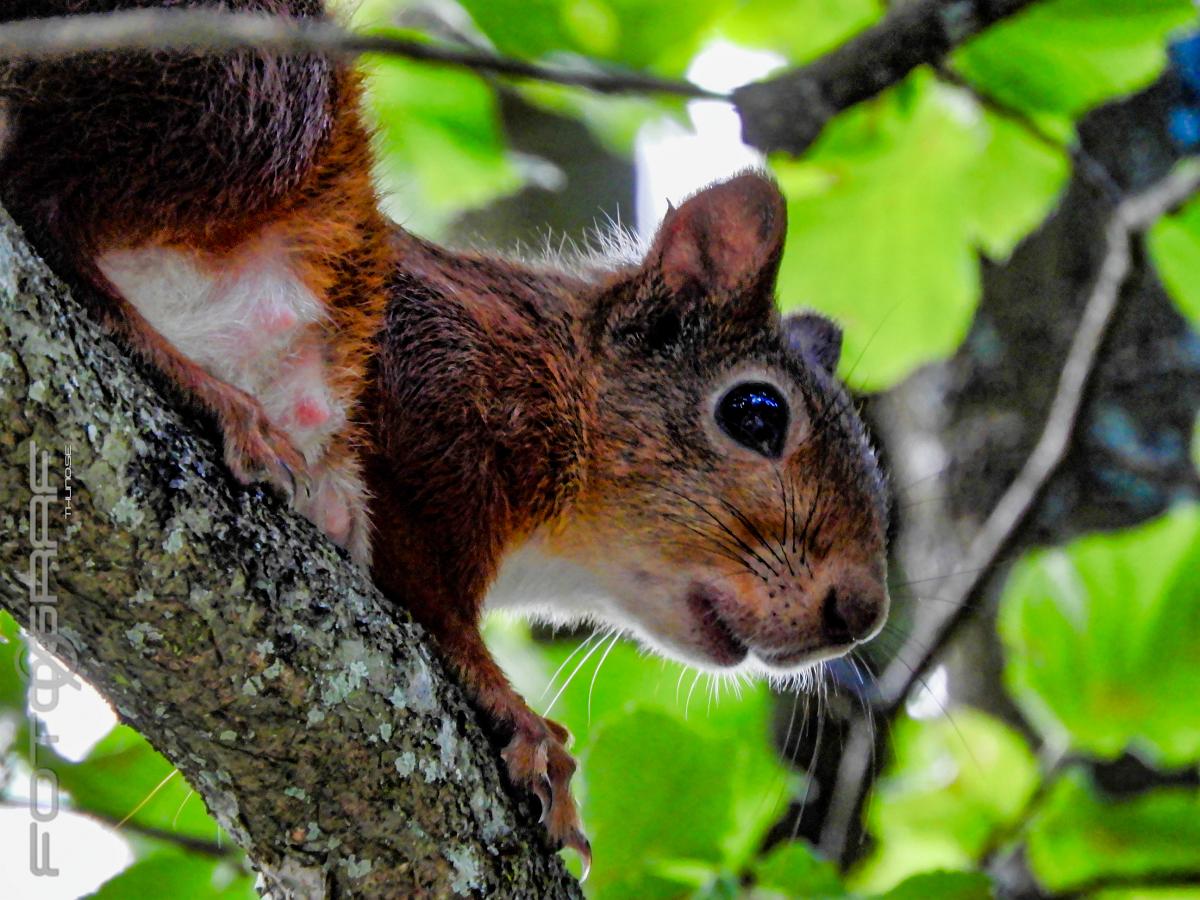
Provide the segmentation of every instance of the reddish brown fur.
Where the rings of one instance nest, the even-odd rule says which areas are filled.
[[[775,571],[742,565],[729,569],[719,617],[782,665],[872,631],[887,603],[883,583],[884,490],[863,427],[829,370],[836,364],[835,327],[814,317],[794,318],[784,332],[774,307],[773,284],[785,230],[781,198],[773,185],[757,176],[745,176],[700,195],[670,216],[643,265],[584,278],[472,254],[454,254],[397,231],[391,302],[366,405],[375,432],[365,472],[374,497],[375,579],[432,631],[485,710],[514,737],[506,756],[516,777],[538,786],[527,770],[530,747],[549,754],[551,833],[570,841],[578,834],[565,786],[572,769],[561,740],[514,693],[480,639],[479,622],[485,594],[502,559],[535,532],[545,533],[552,553],[584,562],[610,559],[615,547],[653,548],[664,563],[685,570],[730,548],[703,541],[714,509],[742,545],[780,556]],[[729,451],[705,429],[704,395],[730,366],[763,366],[793,383],[796,422],[791,449],[778,469],[749,451]],[[824,609],[836,588],[845,594],[839,611],[852,635],[832,634]]]
[[[258,468],[277,475],[280,462],[296,476],[304,466],[286,438],[267,422],[256,400],[213,378],[161,339],[98,271],[94,260],[105,251],[154,243],[206,252],[218,259],[269,228],[295,246],[294,266],[332,313],[312,339],[328,355],[337,395],[354,404],[383,310],[385,276],[390,265],[387,224],[378,210],[371,174],[370,140],[358,111],[361,90],[356,73],[317,57],[286,58],[244,51],[220,56],[100,54],[66,62],[28,62],[0,66],[0,93],[10,104],[12,147],[0,160],[0,185],[6,205],[59,268],[99,295],[98,315],[140,350],[188,395],[214,411],[234,447],[227,447],[227,458],[243,478]],[[0,12],[0,19],[145,6],[184,6],[204,3],[155,0],[19,0]],[[321,15],[318,0],[239,0],[226,7],[298,16]],[[362,431],[352,413],[352,424],[336,437],[330,460],[345,456],[361,443]]]
[[[503,754],[514,781],[541,796],[552,836],[587,852],[567,784],[574,769],[561,728],[536,716],[510,686],[482,642],[479,627],[484,598],[503,559],[535,534],[550,554],[641,582],[662,603],[634,624],[651,640],[683,625],[685,639],[711,639],[713,622],[781,667],[869,634],[885,610],[883,486],[862,426],[832,374],[837,360],[837,328],[814,317],[792,318],[783,329],[772,296],[785,230],[785,210],[776,187],[750,174],[699,194],[669,216],[643,264],[578,275],[441,249],[386,225],[376,208],[356,77],[319,57],[287,59],[244,52],[211,58],[130,54],[0,67],[0,95],[10,101],[14,142],[0,160],[0,187],[6,204],[64,270],[99,294],[98,312],[190,395],[214,410],[230,436],[231,465],[298,466],[297,454],[265,420],[256,401],[208,374],[161,339],[99,273],[94,260],[104,250],[156,242],[222,255],[269,227],[295,246],[294,266],[332,313],[317,339],[338,374],[338,392],[360,404],[328,455],[363,463],[375,532],[373,576],[390,599],[405,606],[433,633],[449,663],[509,743]],[[784,457],[772,461],[734,444],[712,424],[711,396],[741,371],[767,373],[786,390],[791,413]],[[189,5],[171,0],[16,0],[0,18],[134,6]],[[243,0],[225,5],[302,16],[320,15],[319,0]]]

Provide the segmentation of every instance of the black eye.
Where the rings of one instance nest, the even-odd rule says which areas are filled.
[[[789,416],[787,403],[777,389],[770,384],[759,382],[747,382],[734,386],[720,401],[716,410],[715,419],[722,430],[741,445],[771,458],[778,458],[782,453],[785,441]]]

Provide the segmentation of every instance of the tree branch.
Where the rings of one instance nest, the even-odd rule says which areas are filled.
[[[583,88],[604,94],[659,93],[695,98],[723,98],[692,83],[627,70],[553,67],[501,56],[471,48],[458,48],[380,33],[362,34],[349,31],[333,22],[313,19],[296,20],[275,16],[210,9],[155,8],[13,21],[0,24],[0,59],[54,58],[99,51],[137,50],[221,52],[250,47],[281,52],[310,52],[349,57],[374,53],[515,78],[536,80]]]
[[[1200,189],[1200,161],[1186,161],[1155,186],[1118,204],[1106,229],[1104,257],[1063,366],[1041,436],[1014,481],[1000,499],[973,540],[963,567],[968,582],[942,619],[910,644],[921,653],[911,667],[891,666],[879,681],[886,714],[893,714],[956,631],[973,606],[982,599],[983,589],[1006,549],[1034,507],[1037,498],[1069,450],[1088,385],[1099,358],[1099,352],[1119,304],[1121,292],[1131,268],[1133,236],[1145,230],[1162,216],[1181,205]]]
[[[1013,482],[1000,498],[971,543],[960,571],[966,582],[939,617],[910,636],[879,679],[880,700],[877,707],[882,722],[894,717],[935,659],[947,647],[981,601],[1003,557],[1034,510],[1040,494],[1069,451],[1082,404],[1131,267],[1133,237],[1200,190],[1200,161],[1185,161],[1156,185],[1117,204],[1106,229],[1104,255],[1071,343],[1039,439]],[[870,787],[874,723],[863,718],[852,729],[834,786],[834,798],[822,830],[821,848],[832,859],[844,859],[850,837]]]
[[[731,100],[741,117],[744,142],[765,152],[782,151],[798,155],[807,149],[833,116],[899,82],[919,65],[939,62],[954,48],[987,27],[1029,6],[1034,0],[919,0],[897,6],[885,19],[818,60],[763,81],[744,85],[729,95],[709,91],[690,82],[626,70],[547,66],[467,48],[451,47],[391,35],[353,33],[330,21],[303,20],[202,9],[146,9],[8,22],[0,26],[0,58],[13,60],[64,56],[101,50],[143,50],[226,51],[250,46],[282,52],[316,52],[341,56],[377,53],[508,77],[544,81],[610,94],[653,93],[685,97]]]
[[[99,688],[122,715],[178,767],[279,896],[407,896],[419,893],[578,897],[578,887],[543,842],[529,809],[507,795],[491,748],[458,688],[444,676],[422,633],[328,542],[271,495],[232,483],[212,442],[163,402],[131,359],[96,328],[34,256],[7,215],[0,210],[0,452],[0,507],[4,520],[0,550],[0,601],[35,637]]]
[[[905,78],[917,66],[936,63],[959,45],[991,25],[1024,9],[1035,0],[917,0],[895,5],[885,19],[810,64],[734,90],[732,97],[743,122],[743,141],[766,152],[782,151],[799,156],[813,143],[830,120],[843,111],[882,92]]]

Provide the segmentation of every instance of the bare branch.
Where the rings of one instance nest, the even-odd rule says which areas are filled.
[[[951,50],[991,25],[1026,8],[1035,0],[921,0],[895,5],[885,19],[814,62],[735,90],[732,97],[743,122],[743,141],[766,152],[782,151],[799,156],[813,143],[830,120],[844,110],[874,96],[905,78],[916,67],[941,61]]]
[[[281,17],[207,9],[156,8],[13,21],[0,24],[0,58],[13,60],[62,57],[98,51],[160,50],[223,52],[249,47],[282,52],[312,52],[344,57],[374,53],[516,78],[530,79],[583,88],[604,94],[659,93],[694,98],[719,98],[723,97],[686,81],[667,79],[639,72],[546,66],[466,48],[450,47],[387,34],[351,32],[330,21],[289,19]]]
[[[468,48],[434,44],[395,35],[353,33],[330,21],[300,20],[206,9],[148,9],[10,22],[0,25],[0,59],[51,58],[101,50],[171,50],[217,53],[250,46],[282,52],[315,52],[341,56],[377,53],[507,77],[556,83],[606,94],[661,94],[682,97],[732,100],[741,116],[745,143],[767,152],[803,153],[835,115],[901,81],[917,66],[939,62],[952,49],[990,25],[1027,7],[1036,0],[920,0],[898,6],[887,18],[811,64],[739,88],[730,95],[708,91],[688,81],[623,70],[547,66]]]
[[[1034,510],[1039,496],[1069,451],[1088,385],[1099,360],[1101,347],[1120,304],[1121,293],[1131,268],[1133,238],[1163,215],[1182,204],[1200,189],[1200,160],[1182,162],[1169,174],[1144,192],[1125,199],[1116,206],[1105,232],[1105,253],[1070,346],[1039,439],[1016,478],[1001,497],[971,543],[960,571],[966,580],[941,616],[911,635],[879,679],[879,720],[892,719],[927,671],[977,607],[1007,551]],[[850,734],[834,788],[834,799],[822,831],[821,850],[833,859],[844,859],[847,841],[870,786],[871,748],[874,738],[865,719]]]
[[[1130,270],[1132,237],[1190,198],[1200,187],[1200,162],[1186,161],[1155,186],[1118,204],[1107,228],[1105,256],[1068,352],[1041,436],[1019,474],[993,509],[973,541],[962,569],[970,577],[946,615],[913,643],[921,652],[910,668],[891,666],[880,679],[880,688],[889,712],[898,708],[978,600],[1003,553],[1036,504],[1038,496],[1068,452],[1088,384],[1097,362],[1101,347],[1119,303],[1121,291]]]

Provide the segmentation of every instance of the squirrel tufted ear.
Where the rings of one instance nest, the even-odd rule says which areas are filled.
[[[668,287],[674,291],[699,290],[707,294],[732,292],[750,288],[770,288],[777,272],[786,231],[786,209],[783,197],[774,182],[762,174],[748,172],[704,189],[667,214],[655,239],[647,261],[657,268]]]
[[[785,341],[790,351],[819,365],[831,375],[835,372],[840,358],[842,343],[842,333],[840,328],[834,321],[814,313],[801,313],[786,317],[782,324]]]

